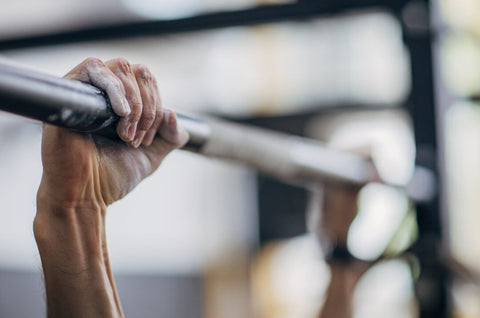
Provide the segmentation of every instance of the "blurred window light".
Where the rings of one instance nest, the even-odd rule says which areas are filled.
[[[472,36],[467,34],[453,33],[443,38],[441,45],[441,57],[442,77],[447,85],[452,90],[454,94],[461,96],[467,96],[480,95],[480,42]]]
[[[92,0],[17,0],[15,1],[3,1],[0,13],[0,38],[10,38],[18,36],[24,36],[54,32],[59,32],[84,27],[91,27],[120,22],[130,21],[136,18],[119,4],[118,0],[104,0],[100,1]]]
[[[0,187],[0,268],[6,268],[20,270],[30,270],[38,268],[40,264],[37,250],[32,231],[32,224],[36,209],[35,201],[37,188],[40,182],[41,174],[40,148],[41,126],[30,122],[26,123],[25,119],[4,113],[0,115],[0,125],[1,133],[0,144],[3,149],[9,149],[0,153],[1,178]]]
[[[348,235],[347,244],[349,251],[356,257],[363,260],[373,260],[379,257],[384,253],[392,239],[406,218],[409,208],[408,201],[404,194],[398,190],[379,184],[369,184],[362,189],[359,202],[359,211],[357,216],[350,227]],[[403,244],[409,244],[408,234]],[[404,247],[401,241],[399,248]]]
[[[445,152],[446,186],[445,194],[447,195],[446,206],[448,213],[445,217],[449,251],[456,260],[476,277],[480,271],[480,252],[478,248],[480,241],[480,235],[478,229],[480,222],[479,212],[480,203],[478,192],[480,188],[480,170],[478,166],[480,159],[480,148],[477,143],[480,138],[480,107],[475,101],[480,95],[480,7],[480,1],[474,0],[441,0],[440,5],[441,12],[448,29],[440,37],[440,63],[442,80],[448,90],[442,91],[444,105],[446,110],[443,116]],[[461,270],[452,285],[453,304],[452,308],[455,316],[462,317],[480,317],[479,287],[471,277],[462,277]]]
[[[272,0],[268,1],[254,0],[231,0],[227,1],[221,0],[177,0],[173,1],[165,0],[120,0],[126,8],[139,15],[147,18],[156,19],[172,19],[186,17],[206,12],[221,11],[238,10],[265,4],[286,3],[294,1],[290,0]]]
[[[480,216],[479,212],[480,202],[479,190],[480,186],[480,170],[479,166],[480,158],[480,111],[479,105],[467,102],[456,102],[447,112],[445,118],[446,167],[447,173],[447,192],[449,196],[449,216],[448,221],[449,229],[450,251],[459,261],[475,271],[480,272],[480,248],[480,235],[478,229],[480,222]]]
[[[19,36],[25,36],[50,32],[59,32],[79,28],[100,26],[115,23],[119,23],[150,19],[171,19],[185,17],[208,12],[236,10],[266,4],[272,4],[293,2],[294,0],[182,0],[169,1],[163,0],[104,0],[100,1],[92,0],[18,0],[14,1],[3,1],[0,13],[0,38],[9,38]]]
[[[371,111],[355,112],[321,116],[311,121],[307,130],[309,136],[326,141],[332,148],[348,151],[356,151],[364,155],[370,156],[374,163],[382,180],[395,185],[406,185],[411,179],[414,167],[415,148],[412,130],[408,118],[403,112],[393,111]]]
[[[322,259],[316,241],[312,236],[305,235],[299,237],[266,245],[259,253],[252,269],[253,274],[252,281],[253,295],[257,302],[258,317],[293,318],[315,318],[324,301],[325,294],[330,280],[330,272],[328,266]]]
[[[283,23],[275,25],[229,29],[218,32],[205,65],[205,89],[211,105],[220,113],[233,112],[241,116],[253,112],[265,114],[288,113],[317,108],[323,104],[333,103],[354,102],[369,104],[393,104],[402,102],[409,87],[407,59],[402,44],[400,27],[392,16],[382,13],[370,13],[335,17],[302,23]]]
[[[165,0],[122,0],[122,3],[130,10],[142,16],[149,18],[163,18],[163,19],[184,17],[193,15],[197,12],[201,5],[201,2],[196,0],[177,0],[173,1]]]
[[[418,312],[417,305],[415,301],[413,281],[411,271],[408,265],[404,262],[396,260],[382,262],[376,265],[363,275],[356,288],[354,298],[354,318],[382,318],[386,317],[393,318],[411,318],[418,317]]]
[[[471,282],[458,282],[458,281],[453,284],[452,289],[453,300],[455,316],[458,317],[480,317],[480,290],[479,286]]]
[[[441,13],[445,21],[452,27],[471,32],[480,35],[480,2],[477,0],[439,0],[440,5]]]

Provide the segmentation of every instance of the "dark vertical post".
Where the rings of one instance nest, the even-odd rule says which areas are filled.
[[[437,128],[438,123],[435,108],[433,68],[432,47],[432,36],[430,18],[430,2],[426,0],[414,0],[406,4],[401,13],[401,18],[404,35],[404,40],[410,56],[411,64],[411,90],[406,107],[411,116],[414,130],[417,153],[416,158],[416,164],[430,168],[435,174],[441,187],[442,181],[439,176],[439,170]],[[417,219],[419,230],[419,237],[414,249],[421,266],[421,273],[415,286],[415,290],[419,304],[420,318],[437,318],[448,317],[448,296],[449,276],[442,263],[440,255],[443,237],[442,220],[439,202],[439,191],[429,202],[416,203]]]

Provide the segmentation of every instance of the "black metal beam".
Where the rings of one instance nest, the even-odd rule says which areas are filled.
[[[96,41],[100,41],[162,35],[237,26],[244,26],[287,21],[295,21],[309,19],[320,15],[335,14],[349,10],[356,10],[377,8],[394,12],[398,12],[406,1],[402,0],[391,1],[377,0],[348,0],[342,1],[330,0],[315,1],[311,0],[290,4],[261,6],[242,10],[205,14],[179,19],[132,22],[92,27],[46,34],[20,37],[0,40],[0,51],[74,43]]]
[[[401,18],[404,34],[404,42],[410,54],[411,68],[411,89],[407,104],[407,109],[411,116],[413,124],[417,153],[416,158],[416,164],[427,167],[436,175],[440,189],[442,181],[439,174],[439,159],[437,131],[437,125],[441,125],[437,120],[434,87],[432,45],[432,36],[430,18],[430,0],[413,0],[403,9]],[[444,239],[444,234],[439,202],[439,192],[428,202],[416,203],[417,219],[419,232],[417,241],[412,250],[418,258],[421,268],[421,273],[416,283],[415,289],[419,304],[420,318],[445,318],[449,316],[449,294],[450,276],[443,263],[441,247]]]

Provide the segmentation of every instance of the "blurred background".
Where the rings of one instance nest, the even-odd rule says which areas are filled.
[[[371,183],[360,191],[356,218],[343,224],[348,235],[345,247],[322,226],[322,194],[328,184],[307,190],[277,181],[240,164],[214,160],[179,150],[167,158],[162,168],[109,210],[107,228],[112,263],[126,317],[257,317],[261,318],[368,317],[480,317],[480,235],[477,229],[480,224],[480,107],[480,2],[473,0],[412,1],[350,0],[292,1],[272,0],[134,0],[19,0],[2,3],[0,14],[0,56],[60,77],[90,55],[106,60],[117,57],[148,65],[157,78],[164,105],[175,110],[200,113],[316,139],[340,149],[368,151],[384,180],[399,186],[409,185],[417,164],[431,171],[436,179],[421,178],[408,190],[430,194],[428,201],[414,202],[406,189]],[[40,149],[41,125],[0,111],[0,317],[36,317],[45,310],[41,267],[32,232],[36,191],[41,175]],[[337,284],[347,291],[335,293]],[[330,316],[324,307],[332,306]]]

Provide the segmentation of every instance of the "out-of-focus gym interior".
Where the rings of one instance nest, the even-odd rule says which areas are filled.
[[[259,318],[403,318],[480,317],[480,108],[477,103],[480,92],[480,2],[474,0],[406,1],[368,0],[156,0],[17,0],[2,3],[0,14],[0,57],[60,77],[90,55],[106,60],[120,56],[149,67],[157,79],[164,106],[191,114],[200,114],[319,140],[332,148],[367,155],[375,165],[383,182],[371,182],[360,190],[357,215],[325,215],[323,196],[330,186],[321,182],[306,188],[270,177],[245,164],[205,157],[181,150],[170,155],[156,173],[108,210],[107,227],[111,261],[126,317]],[[36,194],[42,171],[40,156],[41,123],[0,111],[0,317],[44,317],[45,299],[40,260],[32,231]]]

